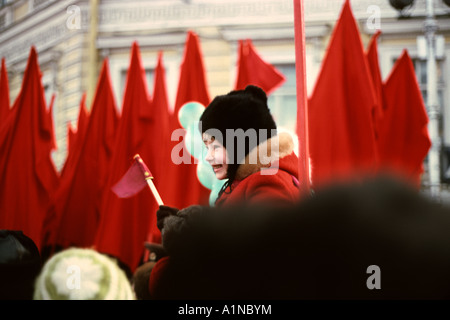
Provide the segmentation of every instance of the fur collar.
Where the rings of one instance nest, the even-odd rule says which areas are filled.
[[[269,139],[252,149],[246,157],[243,163],[239,167],[236,174],[236,180],[241,180],[258,171],[265,168],[269,168],[276,162],[282,158],[292,153],[294,149],[294,142],[291,135],[288,133],[283,132],[278,134],[278,135]]]

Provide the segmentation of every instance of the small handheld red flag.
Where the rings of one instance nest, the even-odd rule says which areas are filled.
[[[152,181],[153,177],[150,171],[144,162],[138,154],[134,156],[134,162],[122,178],[112,187],[112,191],[120,198],[130,198],[138,193],[147,185],[149,186],[155,198],[159,205],[163,205],[161,198],[157,190]]]

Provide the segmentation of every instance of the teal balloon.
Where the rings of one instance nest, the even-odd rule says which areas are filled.
[[[228,179],[222,180],[217,180],[216,178],[216,180],[213,184],[210,195],[209,199],[209,203],[211,207],[214,207],[215,205],[215,201],[217,200],[218,196],[218,194],[223,186],[227,180]]]
[[[199,130],[198,129],[198,121],[197,121],[186,128],[186,133],[184,141],[185,141],[185,145],[187,150],[194,158],[198,159],[202,159],[205,157],[203,157],[206,153],[206,148],[202,139],[202,137]]]
[[[188,102],[181,107],[178,113],[178,118],[180,123],[182,127],[186,129],[195,122],[199,121],[200,117],[205,109],[205,106],[198,102]]]
[[[209,189],[212,189],[213,185],[217,179],[212,168],[210,164],[204,161],[200,161],[197,165],[197,175],[198,179],[203,186]]]
[[[209,203],[210,207],[214,207],[215,205],[215,201],[217,200],[218,194],[218,193],[213,190],[212,189],[210,195],[209,199]]]

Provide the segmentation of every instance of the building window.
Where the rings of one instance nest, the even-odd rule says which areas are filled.
[[[446,109],[445,108],[445,96],[446,88],[444,70],[444,62],[442,59],[438,59],[436,64],[437,68],[437,91],[440,117],[439,118],[439,136],[442,142],[441,149],[441,180],[445,183],[450,183],[450,146],[446,146],[445,141],[445,132],[444,121]],[[428,112],[428,108],[427,101],[428,97],[427,90],[427,61],[422,59],[414,58],[413,62],[419,87],[421,91],[424,103]],[[426,165],[428,162],[428,155],[425,160]],[[425,165],[426,171],[428,166]]]
[[[295,132],[296,130],[297,109],[296,88],[296,75],[295,64],[278,64],[274,67],[279,70],[286,78],[286,80],[283,85],[272,92],[268,99],[268,104],[277,126]]]
[[[8,4],[13,2],[13,0],[0,0],[0,9],[4,7]]]
[[[35,9],[41,6],[46,4],[47,3],[52,2],[49,0],[33,0],[32,3],[32,9]]]
[[[6,27],[6,13],[2,14],[0,16],[0,30]]]
[[[426,60],[418,59],[413,59],[413,62],[416,73],[417,79],[421,90],[425,105],[427,105],[427,64]],[[445,85],[443,73],[443,61],[438,59],[437,64],[437,74],[438,82],[437,80],[438,97],[438,101],[441,113],[444,105],[444,98]]]

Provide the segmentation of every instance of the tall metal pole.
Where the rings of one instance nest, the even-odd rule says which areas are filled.
[[[425,21],[424,30],[427,43],[427,101],[429,120],[429,132],[432,145],[428,157],[431,196],[435,199],[439,201],[441,196],[440,191],[440,151],[441,141],[439,133],[439,106],[437,90],[437,66],[436,64],[435,35],[437,28],[437,24],[434,15],[433,0],[426,0],[426,4],[427,16]]]

